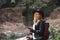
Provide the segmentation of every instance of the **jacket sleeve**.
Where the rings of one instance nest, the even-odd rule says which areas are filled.
[[[45,21],[44,20],[40,22],[39,26],[39,30],[33,30],[34,34],[35,33],[43,34],[45,29]]]

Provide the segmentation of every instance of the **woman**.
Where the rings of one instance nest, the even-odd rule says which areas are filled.
[[[34,11],[33,13],[34,17],[33,22],[33,28],[32,29],[30,28],[29,27],[30,31],[31,33],[32,31],[33,40],[44,40],[43,36],[45,28],[44,26],[45,22],[43,19],[43,12],[41,11]]]

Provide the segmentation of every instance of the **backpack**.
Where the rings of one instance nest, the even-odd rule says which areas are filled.
[[[45,23],[45,28],[44,35],[43,35],[45,39],[48,39],[49,37],[49,23]]]

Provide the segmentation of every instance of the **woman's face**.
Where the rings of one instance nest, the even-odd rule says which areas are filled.
[[[38,20],[42,18],[42,16],[39,12],[35,12],[34,14],[34,18],[36,18]]]

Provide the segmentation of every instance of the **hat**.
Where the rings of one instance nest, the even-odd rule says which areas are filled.
[[[43,19],[44,18],[44,14],[43,11],[38,10],[34,10],[33,12],[33,16],[35,12],[38,12],[41,16],[42,14]]]

